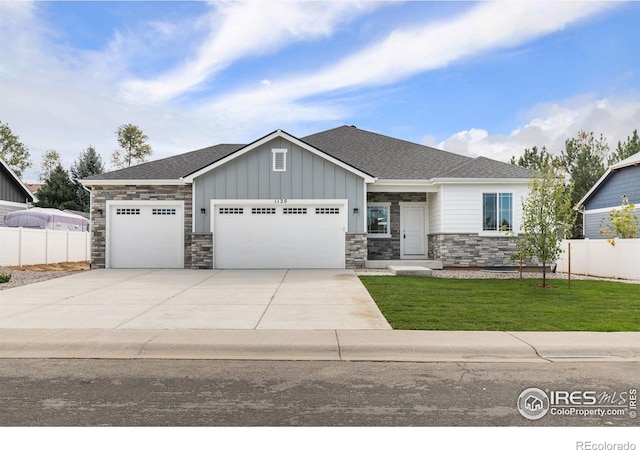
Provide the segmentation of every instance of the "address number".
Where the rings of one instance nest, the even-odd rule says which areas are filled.
[[[288,200],[286,199],[275,199],[274,202],[276,204],[286,204]]]

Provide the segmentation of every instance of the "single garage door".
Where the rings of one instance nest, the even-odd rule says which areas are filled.
[[[300,201],[289,201],[280,204],[271,200],[266,202],[242,203],[216,203],[212,200],[214,240],[214,264],[216,268],[344,268],[345,260],[346,201],[318,201],[311,203]]]
[[[184,248],[184,202],[159,201],[137,202],[114,202],[108,205],[107,242],[107,267],[114,268],[180,268],[184,266],[183,260]]]

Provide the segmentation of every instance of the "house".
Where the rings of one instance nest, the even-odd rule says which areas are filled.
[[[596,239],[607,238],[599,232],[603,225],[608,222],[610,210],[621,208],[624,196],[632,204],[640,204],[640,152],[611,166],[579,202],[578,207],[583,216],[583,232],[585,238]]]
[[[5,226],[4,221],[4,216],[10,212],[27,209],[30,203],[34,202],[34,197],[22,181],[4,161],[0,158],[0,226]]]
[[[81,180],[90,191],[93,236],[92,267],[277,268],[361,268],[373,262],[405,259],[441,261],[445,266],[511,266],[510,255],[517,245],[504,231],[520,229],[523,196],[527,193],[531,170],[481,157],[470,158],[348,126],[343,126],[300,138],[279,129],[249,144],[222,144]]]

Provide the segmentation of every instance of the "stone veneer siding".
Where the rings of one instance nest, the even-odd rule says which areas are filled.
[[[91,191],[92,240],[91,257],[91,268],[104,268],[106,264],[106,256],[105,252],[106,242],[106,216],[108,212],[106,208],[106,202],[110,200],[177,200],[184,201],[184,214],[185,218],[184,227],[184,268],[191,268],[192,252],[191,253],[192,240],[192,185],[150,185],[92,186]],[[97,210],[102,209],[102,214],[98,217]]]
[[[517,253],[517,242],[514,238],[503,236],[488,237],[475,234],[437,234],[428,236],[428,255],[429,259],[442,261],[445,267],[492,267],[515,266],[520,262],[511,259],[511,255]]]
[[[345,267],[348,269],[362,269],[365,267],[365,263],[367,259],[367,233],[346,233],[345,238]]]
[[[213,233],[192,233],[192,242],[191,249],[192,253],[191,268],[194,269],[213,269]]]
[[[369,238],[367,242],[369,260],[381,260],[400,259],[400,202],[426,202],[426,193],[397,193],[375,192],[369,192],[367,195],[367,202],[386,202],[390,203],[390,214],[389,221],[391,238]]]

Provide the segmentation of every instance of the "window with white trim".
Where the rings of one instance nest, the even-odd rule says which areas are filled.
[[[286,159],[287,149],[272,149],[272,171],[286,171]]]
[[[367,207],[367,231],[370,237],[391,237],[389,224],[390,214],[390,203],[369,203]]]
[[[511,193],[483,193],[483,218],[482,231],[511,231],[513,228],[513,197]]]

